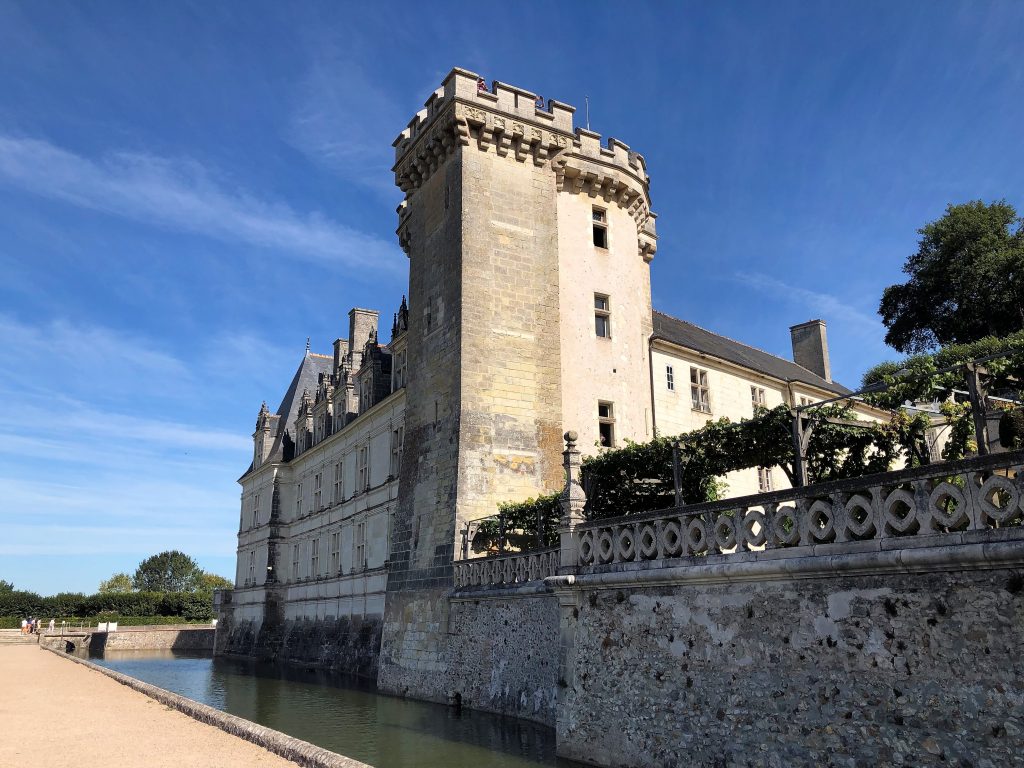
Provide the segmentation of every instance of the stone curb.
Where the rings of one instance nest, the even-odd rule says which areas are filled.
[[[83,659],[48,648],[43,649],[105,675],[124,685],[148,696],[198,721],[218,728],[232,735],[245,740],[306,768],[373,768],[367,764],[327,750],[310,743],[222,711]]]

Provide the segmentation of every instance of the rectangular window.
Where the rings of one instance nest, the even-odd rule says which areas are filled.
[[[396,478],[400,471],[404,439],[404,426],[400,426],[392,432],[390,477]]]
[[[247,583],[251,585],[255,584],[255,552],[253,549],[249,554],[249,573]]]
[[[296,518],[300,518],[303,513],[303,501],[302,482],[300,479],[296,486]]]
[[[311,544],[310,571],[310,575],[312,578],[316,578],[320,576],[319,567],[319,548],[320,540],[318,537],[312,539]]]
[[[809,405],[813,404],[813,400],[805,396],[801,396],[799,399],[799,403],[801,407],[809,406]]]
[[[614,446],[614,417],[613,404],[609,402],[599,402],[598,406],[599,426],[599,442],[602,447],[610,447]]]
[[[314,491],[313,510],[319,510],[323,508],[322,501],[322,472],[314,474]]]
[[[354,540],[354,547],[353,570],[362,570],[366,568],[365,528],[365,522],[360,522],[355,525]]]
[[[759,467],[758,470],[758,476],[759,492],[765,493],[773,490],[773,480],[771,468]]]
[[[340,571],[340,532],[334,532],[330,534],[330,575],[337,575]]]
[[[692,409],[707,413],[711,412],[709,387],[708,384],[708,374],[707,370],[691,367],[690,370]]]
[[[300,576],[299,570],[300,556],[300,545],[297,543],[292,546],[292,562],[291,575],[293,581],[297,581]]]
[[[673,366],[667,364],[666,369],[666,385],[668,390],[674,391],[674,375]]]
[[[608,245],[607,218],[605,210],[594,206],[592,210],[593,243],[597,248],[607,249]]]
[[[357,460],[357,492],[362,492],[368,489],[369,485],[368,456],[368,446],[363,446],[358,449]]]
[[[597,337],[606,338],[610,338],[610,304],[608,295],[595,294],[594,298],[595,316],[595,329]]]
[[[764,388],[753,386],[751,386],[751,392],[752,404],[755,410],[759,407],[766,407],[766,393]]]
[[[343,499],[344,492],[343,475],[343,463],[339,461],[334,464],[334,477],[333,502],[336,504],[340,503]]]

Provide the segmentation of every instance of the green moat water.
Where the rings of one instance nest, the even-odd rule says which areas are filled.
[[[465,710],[458,713],[447,707],[380,695],[370,688],[331,676],[245,661],[166,651],[107,652],[91,661],[131,676],[379,768],[475,768],[486,766],[501,768],[524,768],[528,766],[573,766],[577,764],[555,758],[554,730],[528,722]]]

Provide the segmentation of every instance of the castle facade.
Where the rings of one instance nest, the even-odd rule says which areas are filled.
[[[584,453],[699,428],[710,419],[751,417],[756,406],[803,405],[849,393],[831,379],[824,322],[814,321],[792,328],[794,360],[782,359],[651,309],[650,266],[658,245],[645,158],[625,144],[573,125],[573,107],[497,81],[489,86],[474,73],[455,68],[395,141],[395,180],[406,196],[399,209],[398,240],[410,260],[409,291],[392,317],[390,341],[381,344],[378,312],[352,308],[347,337],[336,340],[330,356],[306,351],[278,409],[258,411],[252,464],[243,475],[235,589],[223,597],[218,645],[221,651],[315,661],[377,677],[383,689],[415,695],[432,688],[425,680],[446,662],[443,648],[453,561],[466,555],[458,540],[467,523],[495,514],[497,505],[562,488],[561,434],[575,429]],[[766,466],[726,477],[730,496],[785,487],[783,472]]]

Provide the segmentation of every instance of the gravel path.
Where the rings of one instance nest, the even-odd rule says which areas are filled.
[[[74,664],[33,645],[0,646],[0,766],[43,765],[55,768],[78,768],[88,764],[177,768],[184,765],[214,768],[291,767],[297,765],[255,745],[197,721],[81,665]]]

